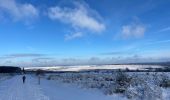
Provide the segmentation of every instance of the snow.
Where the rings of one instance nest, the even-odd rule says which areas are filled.
[[[168,89],[162,89],[163,91],[163,100],[169,100],[170,98],[170,88],[166,88]]]
[[[0,84],[0,98],[1,96],[0,100],[49,100],[49,99],[46,95],[45,96],[41,90],[41,87],[36,84],[35,79],[34,79],[29,76],[27,76],[28,80],[27,80],[26,84],[23,84],[21,80],[22,77],[19,75],[20,76],[16,76],[11,79],[5,81],[1,83]]]
[[[43,79],[42,78],[41,83],[42,84],[38,85],[38,80],[36,76],[32,75],[26,75],[26,82],[24,85],[22,82],[22,75],[16,75],[14,77],[4,81],[0,82],[0,100],[115,100],[113,99],[121,100],[125,100],[127,99],[118,95],[114,95],[108,96],[105,95],[100,92],[93,90],[82,89],[71,85],[65,85],[55,81],[51,81]]]
[[[0,82],[4,80],[8,79],[12,77],[12,75],[5,73],[0,73]]]
[[[50,80],[54,80],[62,82],[66,84],[73,84],[77,86],[78,87],[89,89],[96,89],[100,91],[104,94],[109,95],[114,95],[118,93],[121,93],[122,95],[132,99],[137,100],[169,100],[166,98],[170,98],[169,92],[170,94],[169,88],[161,87],[161,83],[162,85],[165,81],[170,79],[170,73],[168,72],[126,72],[126,73],[102,71],[92,71],[90,72],[77,72],[79,73],[69,72],[59,73],[47,74],[50,76],[46,77]],[[120,90],[124,90],[124,92],[120,92],[122,91]]]
[[[51,100],[114,100],[112,99],[121,100],[126,100],[125,96],[124,98],[119,95],[117,95],[107,96],[103,94],[99,91],[95,90],[90,90],[79,88],[78,87],[73,85],[63,84],[62,83],[50,80],[50,82],[48,82],[44,80],[43,80],[41,85],[44,86],[43,90],[49,95],[50,99]],[[56,87],[58,88],[55,88]],[[57,95],[54,95],[55,94]]]
[[[156,65],[82,65],[78,66],[79,65],[75,66],[59,66],[43,67],[28,67],[24,69],[28,70],[32,70],[34,71],[39,69],[43,70],[52,71],[76,71],[87,70],[102,69],[125,69],[127,68],[131,70],[141,69],[148,68],[161,68],[164,66]]]
[[[129,99],[134,100],[170,100],[170,72],[122,72],[110,70],[97,70],[81,71],[79,70],[94,69],[115,69],[119,68],[124,69],[128,67],[130,69],[154,68],[162,67],[163,66],[143,65],[105,65],[99,66],[70,66],[42,67],[27,68],[27,70],[35,70],[40,69],[52,71],[65,71],[61,73],[60,72],[52,73],[40,73],[41,79],[41,85],[38,84],[38,78],[35,73],[25,75],[27,76],[25,85],[22,82],[22,75],[4,74],[0,74],[0,100],[125,100]],[[71,72],[76,71],[78,72]]]

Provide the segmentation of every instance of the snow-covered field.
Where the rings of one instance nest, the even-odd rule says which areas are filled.
[[[69,84],[73,84],[79,87],[87,89],[92,89],[100,91],[104,94],[107,95],[113,95],[118,94],[128,99],[139,100],[169,100],[170,98],[170,73],[168,72],[115,72],[101,71],[102,70],[98,71],[80,72],[67,72],[55,74],[49,74],[46,76],[48,80],[54,80]]]
[[[98,91],[92,90],[82,89],[75,86],[70,85],[66,85],[56,81],[51,80],[41,79],[41,83],[42,84],[38,85],[38,81],[37,76],[33,75],[26,75],[26,82],[24,85],[22,82],[22,75],[17,75],[12,78],[9,79],[2,82],[0,82],[0,100],[125,100],[127,99],[118,95],[113,95],[109,96],[105,95]]]
[[[102,69],[125,69],[127,68],[131,70],[141,69],[150,68],[161,68],[164,66],[156,65],[83,65],[79,66],[77,65],[75,66],[61,66],[45,67],[29,67],[25,68],[26,70],[31,71],[35,71],[39,69],[49,71],[80,71],[87,70]]]
[[[4,80],[6,80],[12,77],[14,75],[5,73],[0,73],[0,82]]]
[[[162,68],[162,66],[144,65],[102,65],[100,66],[69,66],[45,67],[33,67],[25,68],[26,71],[31,71],[26,76],[26,82],[24,85],[22,82],[22,75],[17,75],[7,74],[0,74],[0,100],[170,100],[170,72],[128,72],[116,70],[109,70],[112,69],[125,69],[127,68],[132,70],[148,68]],[[52,73],[46,73],[41,71],[38,76],[32,71],[36,71],[39,69],[46,71],[55,71]],[[42,77],[41,78],[40,86],[38,83],[38,77]]]

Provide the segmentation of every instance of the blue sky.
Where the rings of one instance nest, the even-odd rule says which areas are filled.
[[[119,63],[142,62],[155,62],[170,61],[170,10],[170,0],[121,0],[81,0],[32,0],[0,0],[0,43],[1,47],[0,52],[0,65],[30,66],[42,66],[63,65],[86,64],[106,64]]]

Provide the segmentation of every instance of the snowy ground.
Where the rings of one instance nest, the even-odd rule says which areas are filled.
[[[107,96],[105,95],[100,92],[93,90],[81,89],[74,86],[69,85],[65,85],[51,80],[51,81],[43,79],[42,78],[41,83],[40,85],[36,84],[38,83],[37,77],[33,75],[26,75],[27,79],[25,84],[23,84],[21,78],[23,77],[20,75],[13,76],[15,77],[0,82],[0,100],[125,100],[125,98],[124,98],[119,95],[115,95]]]
[[[4,80],[8,79],[12,77],[12,74],[6,74],[8,73],[4,74],[6,73],[0,73],[0,82]]]
[[[124,69],[128,67],[130,69],[141,69],[144,67],[148,68],[151,67],[158,68],[162,66],[146,66],[140,65],[142,66],[133,65],[129,66],[123,65],[106,65],[102,66],[85,66],[81,67],[75,66],[69,67],[48,67],[44,68],[38,67],[40,68],[28,68],[25,70],[34,70],[41,69],[49,71],[63,71],[61,72],[50,73],[46,73],[40,70],[41,82],[40,86],[38,83],[38,79],[35,73],[25,75],[27,76],[25,85],[22,82],[22,75],[6,74],[0,74],[0,100],[170,100],[170,72],[127,72],[111,70],[109,69],[115,69],[117,68]],[[88,69],[101,69],[99,70],[95,70],[81,71]]]
[[[49,71],[80,71],[87,70],[106,69],[125,69],[127,68],[131,70],[141,69],[150,68],[161,68],[164,66],[156,65],[83,65],[79,66],[77,65],[75,66],[61,66],[45,67],[29,67],[25,68],[26,70],[31,71],[35,71],[39,69]]]
[[[101,70],[99,71],[79,72],[70,72],[56,73],[45,75],[49,77],[46,78],[50,80],[58,81],[62,82],[66,84],[73,84],[78,87],[95,90],[97,90],[106,95],[114,95],[119,93],[119,95],[126,97],[133,100],[170,100],[170,73],[168,72],[124,72],[104,71],[106,70],[102,71]]]

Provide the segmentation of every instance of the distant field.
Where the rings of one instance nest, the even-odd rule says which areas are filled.
[[[80,65],[78,66],[61,66],[45,67],[29,67],[25,68],[25,70],[30,71],[42,70],[47,71],[55,72],[56,71],[76,71],[74,72],[79,71],[95,70],[121,70],[136,71],[152,71],[157,70],[170,71],[170,67],[169,66],[161,65]]]

